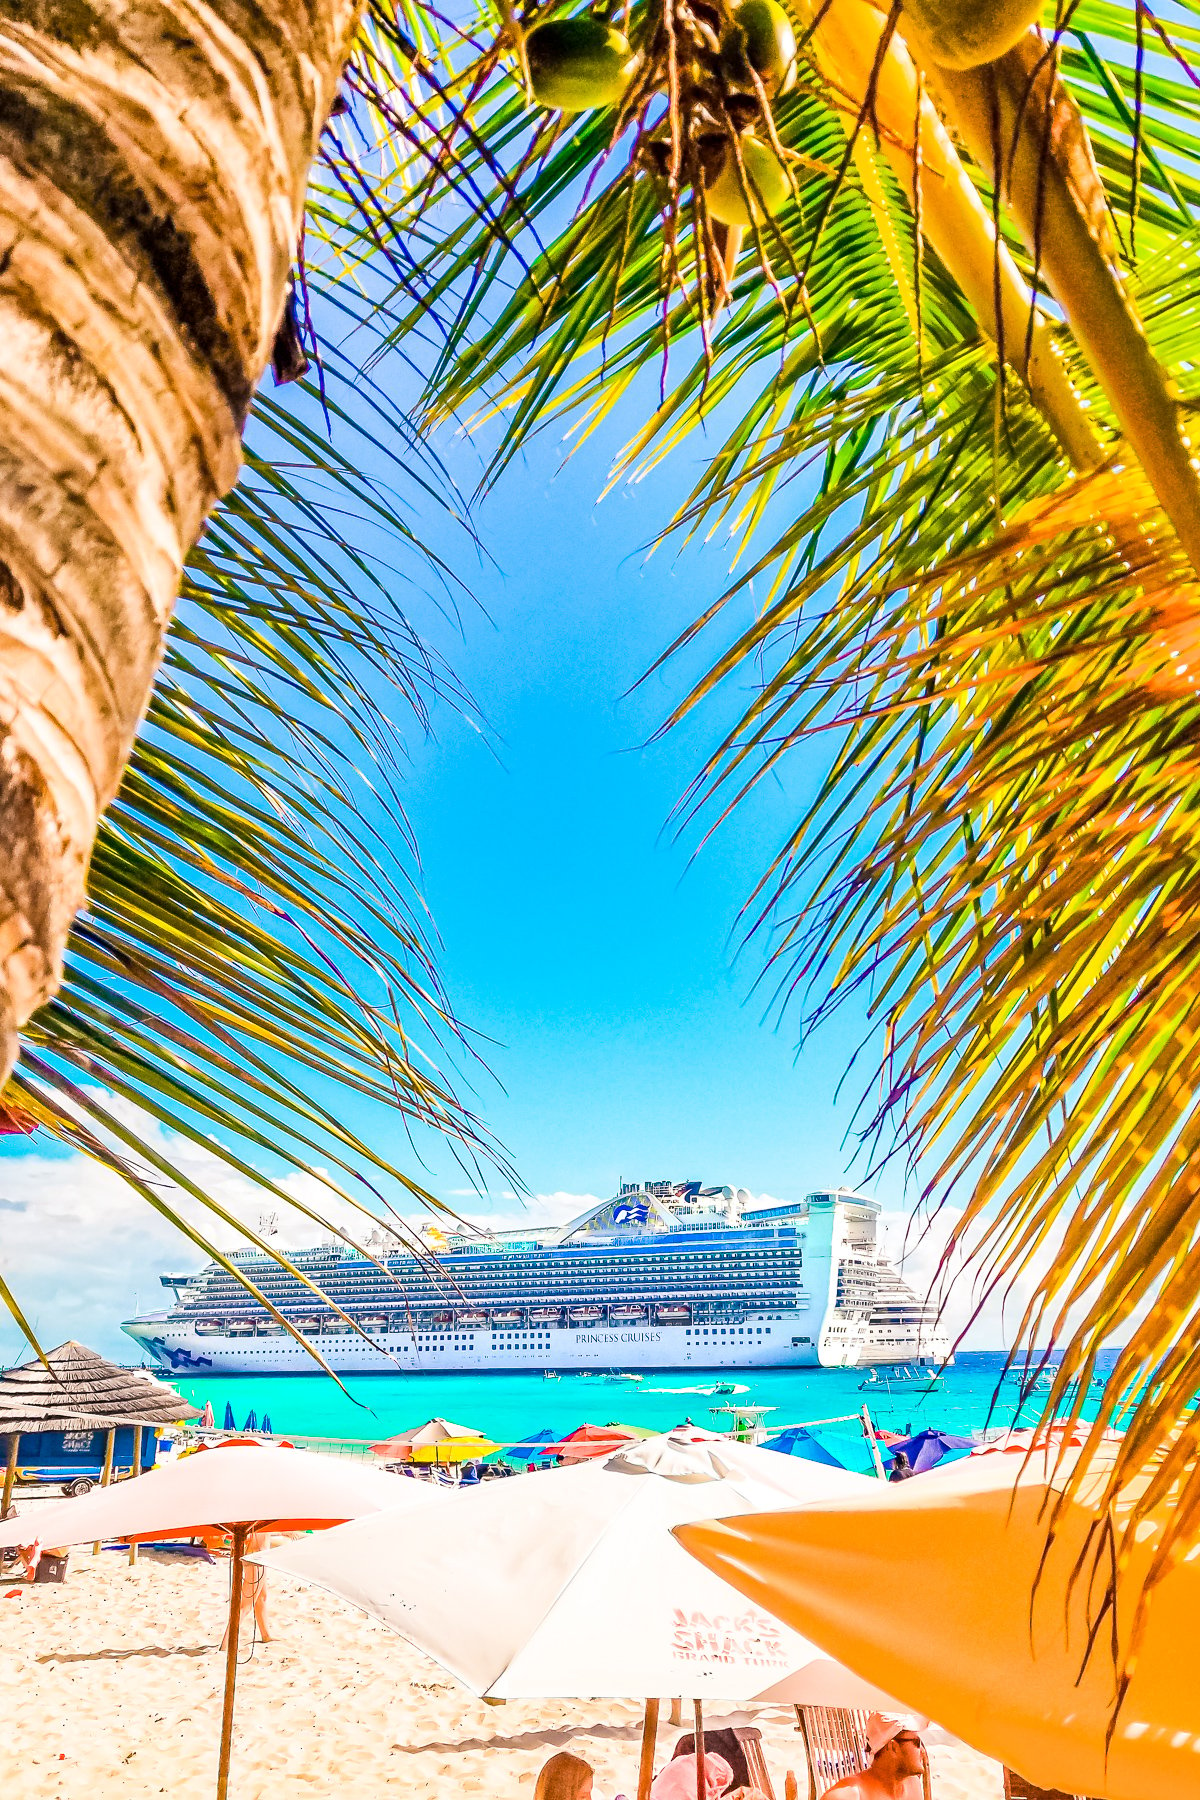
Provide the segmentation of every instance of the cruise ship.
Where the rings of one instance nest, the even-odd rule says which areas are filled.
[[[816,1192],[793,1204],[754,1205],[745,1189],[688,1182],[622,1182],[618,1193],[556,1229],[442,1231],[426,1224],[414,1246],[381,1232],[361,1251],[336,1240],[290,1256],[303,1282],[261,1251],[236,1252],[230,1260],[337,1373],[737,1369],[792,1367],[856,1368],[888,1363],[941,1364],[951,1349],[934,1307],[918,1297],[881,1255],[875,1238],[879,1203],[848,1190]],[[124,1321],[123,1329],[157,1364],[177,1370],[270,1373],[316,1372],[307,1350],[226,1268],[212,1262],[196,1274],[161,1277],[175,1298],[172,1307]]]

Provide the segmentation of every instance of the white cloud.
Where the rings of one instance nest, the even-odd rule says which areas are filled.
[[[204,1252],[113,1172],[81,1154],[40,1153],[23,1148],[0,1158],[0,1270],[43,1345],[74,1337],[118,1359],[133,1357],[134,1345],[120,1332],[120,1321],[134,1312],[169,1305],[172,1297],[160,1284],[161,1273],[196,1270],[207,1259]],[[221,1218],[150,1169],[144,1171],[159,1193],[211,1242],[226,1251],[247,1242],[238,1221],[257,1231],[265,1214],[277,1217],[273,1241],[286,1250],[314,1243],[327,1233],[294,1205],[280,1204],[210,1151],[162,1128],[130,1108],[111,1103],[145,1140],[223,1208],[233,1222]],[[361,1241],[371,1226],[362,1212],[333,1194],[316,1173],[298,1172],[279,1182],[284,1192]],[[0,1365],[29,1355],[19,1330],[0,1306]]]

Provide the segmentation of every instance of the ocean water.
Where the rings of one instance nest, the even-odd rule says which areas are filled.
[[[502,1443],[517,1443],[548,1427],[560,1436],[583,1423],[621,1423],[664,1431],[688,1419],[700,1426],[727,1430],[730,1421],[718,1409],[734,1404],[772,1408],[763,1421],[769,1430],[825,1420],[817,1434],[848,1467],[867,1469],[871,1457],[857,1416],[865,1403],[875,1424],[894,1431],[932,1427],[963,1435],[982,1428],[1034,1423],[1043,1410],[1044,1394],[1033,1394],[1021,1408],[1018,1382],[1001,1379],[1005,1357],[999,1352],[967,1352],[935,1382],[883,1380],[862,1386],[868,1371],[813,1370],[731,1371],[722,1376],[666,1371],[647,1373],[641,1381],[564,1374],[556,1379],[526,1373],[347,1376],[344,1389],[326,1375],[172,1377],[172,1386],[200,1407],[210,1400],[219,1424],[229,1402],[239,1428],[253,1408],[260,1423],[266,1413],[276,1434],[309,1434],[340,1439],[379,1439],[439,1415]],[[738,1384],[734,1395],[700,1392],[720,1380]]]

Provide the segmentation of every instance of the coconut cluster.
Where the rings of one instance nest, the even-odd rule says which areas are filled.
[[[640,155],[645,165],[664,174],[673,154],[694,186],[702,188],[709,219],[726,227],[750,228],[781,211],[792,191],[787,172],[765,126],[770,103],[793,88],[797,75],[797,42],[791,20],[778,0],[680,0],[674,10],[672,57],[685,141],[674,153],[665,126],[647,138]],[[534,100],[542,106],[571,113],[619,107],[634,93],[640,99],[670,87],[661,21],[650,43],[636,47],[624,33],[594,14],[546,18],[526,31],[523,48]]]

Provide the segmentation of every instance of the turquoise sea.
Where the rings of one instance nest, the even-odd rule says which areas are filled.
[[[721,1377],[678,1371],[649,1372],[639,1381],[564,1374],[556,1379],[523,1373],[347,1377],[344,1389],[325,1375],[171,1377],[179,1392],[200,1406],[210,1400],[219,1424],[229,1402],[239,1428],[253,1408],[260,1424],[267,1413],[274,1432],[359,1440],[385,1437],[437,1414],[477,1430],[498,1443],[517,1443],[548,1427],[560,1436],[582,1423],[620,1423],[665,1430],[689,1418],[698,1425],[723,1429],[730,1423],[712,1411],[733,1404],[773,1408],[763,1421],[769,1429],[856,1414],[868,1404],[873,1422],[890,1430],[936,1428],[963,1434],[986,1427],[1035,1422],[1045,1396],[1031,1395],[1018,1418],[1019,1386],[1014,1380],[1001,1381],[1004,1358],[999,1352],[967,1352],[937,1382],[880,1380],[863,1388],[866,1371],[731,1371]],[[867,1468],[870,1458],[859,1422],[852,1420],[821,1426],[819,1434],[849,1467]],[[719,1379],[746,1389],[734,1395],[700,1393]]]

